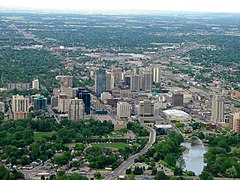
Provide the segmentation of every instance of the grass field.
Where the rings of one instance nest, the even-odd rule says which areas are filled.
[[[53,133],[54,132],[34,132],[34,140],[41,140],[45,138],[43,137],[51,137]]]
[[[92,144],[92,146],[107,147],[112,148],[116,148],[120,150],[126,148],[124,147],[129,147],[129,145],[128,144],[120,143],[101,143],[99,144]]]

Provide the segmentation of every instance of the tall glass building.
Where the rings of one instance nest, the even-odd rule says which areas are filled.
[[[96,96],[99,97],[100,97],[101,93],[105,91],[106,91],[106,74],[105,70],[101,69],[100,69],[96,72],[95,81],[95,88]]]

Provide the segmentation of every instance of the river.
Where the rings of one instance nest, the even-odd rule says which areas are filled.
[[[187,148],[189,151],[185,153],[183,153],[183,156],[182,156],[184,160],[186,165],[184,169],[184,170],[191,171],[192,171],[197,175],[201,174],[205,165],[207,165],[204,162],[204,156],[203,158],[204,153],[206,153],[208,149],[209,148],[203,145],[193,145],[192,147],[191,143],[187,142],[183,143],[181,145]]]

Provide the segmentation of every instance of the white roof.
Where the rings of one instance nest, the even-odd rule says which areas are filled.
[[[167,129],[171,129],[172,127],[172,125],[168,124],[170,125],[155,125],[156,128],[159,129],[157,128]]]
[[[167,110],[163,111],[164,115],[165,113],[167,117],[172,119],[181,120],[185,120],[191,117],[190,116],[188,113],[187,113],[183,111],[179,110]]]

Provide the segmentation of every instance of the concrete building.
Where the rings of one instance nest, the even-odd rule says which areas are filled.
[[[222,96],[218,95],[214,95],[212,98],[212,104],[211,117],[211,121],[216,122],[214,123],[224,122],[224,101]]]
[[[112,73],[114,80],[114,82],[115,84],[120,83],[123,79],[123,75],[122,68],[114,68],[112,69]]]
[[[60,88],[60,93],[58,94],[65,94],[69,96],[67,97],[72,97],[70,98],[74,97],[73,88],[72,87],[68,87],[61,85]]]
[[[230,128],[235,132],[239,134],[240,134],[240,112],[235,112],[237,113],[230,114],[229,118],[230,120]]]
[[[151,92],[152,90],[153,77],[151,69],[147,69],[143,71],[142,77],[142,81],[141,86],[142,84],[141,88],[142,87],[141,89],[144,91]]]
[[[54,108],[58,108],[58,96],[52,96],[51,99],[51,107]]]
[[[130,85],[130,90],[133,91],[139,91],[140,89],[140,76],[135,74],[131,76]]]
[[[47,109],[46,105],[47,107],[47,98],[46,98],[43,96],[35,96],[35,98],[34,96],[32,100],[33,108],[33,109],[38,111],[41,110],[46,110]]]
[[[153,82],[158,83],[162,82],[161,81],[160,68],[159,66],[155,66],[153,69]]]
[[[39,90],[40,86],[39,84],[39,80],[38,79],[34,79],[32,82],[32,89],[34,89]]]
[[[73,76],[65,75],[60,75],[56,76],[56,79],[60,81],[61,85],[65,87],[72,87],[73,85]]]
[[[131,105],[129,103],[125,102],[118,102],[117,105],[117,115],[120,119],[123,118],[129,118],[131,115]]]
[[[99,97],[100,97],[101,93],[105,91],[106,91],[106,75],[105,70],[101,69],[100,69],[96,72],[95,81],[95,88],[96,96]]]
[[[140,117],[149,117],[153,116],[154,110],[154,103],[149,100],[143,100],[145,101],[140,101],[139,106],[139,110],[138,112]]]
[[[106,72],[106,90],[112,90],[114,87],[114,78],[111,72]]]
[[[183,106],[184,95],[179,93],[177,94],[173,94],[172,97],[172,105],[175,106]]]
[[[24,90],[22,91],[26,90],[29,90],[30,88],[30,83],[8,83],[7,86],[7,90],[13,90],[15,89],[20,90]]]
[[[70,101],[69,97],[65,94],[61,94],[59,95],[58,96],[58,112],[64,113],[68,112],[69,101]]]
[[[108,100],[109,99],[113,98],[112,97],[112,95],[108,92],[102,92],[101,95],[101,99],[103,102]]]
[[[69,120],[76,121],[78,121],[83,120],[84,116],[84,104],[82,99],[74,98],[76,99],[70,99],[69,107],[68,112],[68,116]]]
[[[14,120],[21,119],[26,119],[28,117],[29,109],[29,98],[25,98],[24,96],[20,95],[13,95],[12,98],[12,109],[14,116]]]

